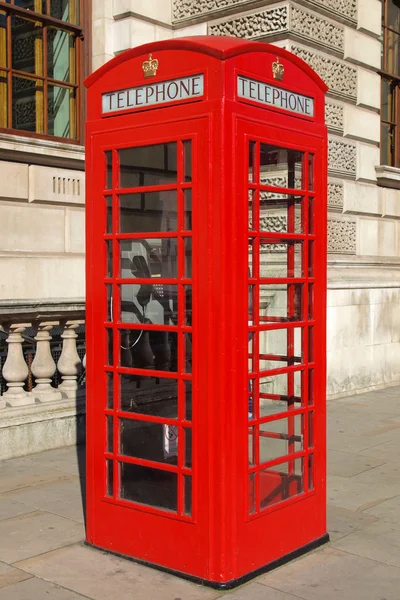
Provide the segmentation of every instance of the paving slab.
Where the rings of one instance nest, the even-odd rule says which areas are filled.
[[[338,475],[342,477],[350,477],[369,470],[377,466],[384,464],[383,460],[364,456],[359,454],[333,450],[328,451],[328,476]]]
[[[398,523],[400,522],[400,495],[399,495],[364,511],[362,513],[382,518],[387,521],[394,521]]]
[[[398,486],[399,488],[398,494],[400,494],[400,464],[393,462],[386,462],[365,472],[356,474],[352,477],[352,481],[360,483],[365,483],[368,485],[383,485]],[[399,443],[400,441],[400,434],[399,436]]]
[[[68,477],[45,482],[38,485],[28,487],[3,494],[3,498],[11,499],[29,507],[32,510],[39,510],[48,512],[74,520],[83,523],[84,521],[81,481],[79,477],[70,475]],[[1,513],[1,499],[0,501],[0,515]]]
[[[399,484],[387,485],[378,485],[356,482],[354,477],[349,478],[337,476],[332,476],[328,478],[328,489],[327,496],[329,504],[355,511],[362,511],[387,500],[399,494]]]
[[[173,576],[97,550],[81,545],[75,545],[18,563],[18,568],[95,600],[109,600],[116,597],[116,591],[118,600],[175,600],[179,598],[183,600],[210,600],[219,598],[221,594],[209,588],[203,587]]]
[[[20,458],[0,461],[0,493],[13,490],[47,481],[53,480],[65,476],[62,472],[40,465],[34,463],[28,460]]]
[[[347,536],[332,543],[335,548],[363,557],[371,559],[397,567],[399,571],[399,598],[400,596],[400,523],[381,519]]]
[[[10,499],[0,496],[0,521],[6,519],[12,518],[17,516],[31,512],[34,512],[34,509],[24,504],[13,499]]]
[[[399,600],[400,569],[332,548],[326,548],[284,566],[260,578],[258,582],[301,598],[308,600]],[[264,599],[268,599],[267,592]]]
[[[364,512],[353,511],[335,506],[331,505],[327,505],[327,524],[329,536],[331,541],[334,541],[350,534],[378,520],[378,516],[371,515]]]
[[[84,597],[73,592],[36,578],[32,578],[26,581],[12,585],[4,589],[0,589],[0,600],[44,600],[47,598],[50,600],[85,600]]]
[[[36,465],[39,465],[69,474],[84,477],[85,475],[85,446],[72,446],[43,452],[26,457],[24,460]]]
[[[84,539],[84,528],[82,524],[48,513],[38,511],[10,519],[0,521],[0,560],[9,564],[74,543]]]
[[[387,462],[396,462],[400,460],[400,434],[397,434],[397,439],[393,439],[380,444],[375,445],[368,448],[365,448],[359,451],[359,453],[365,456],[381,459]]]
[[[277,590],[256,582],[257,583],[249,583],[239,588],[232,592],[226,593],[221,597],[225,600],[299,600],[300,597]]]
[[[10,566],[4,563],[0,562],[0,590],[9,586],[16,583],[32,578],[32,575]]]

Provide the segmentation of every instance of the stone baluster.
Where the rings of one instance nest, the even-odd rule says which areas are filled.
[[[62,383],[58,386],[58,390],[60,391],[68,397],[75,398],[77,393],[78,387],[77,379],[82,367],[81,361],[77,352],[76,343],[77,335],[75,331],[83,321],[66,321],[62,322],[63,330],[61,337],[63,339],[62,352],[58,362],[57,367],[62,379]]]
[[[51,385],[51,379],[56,370],[56,365],[51,354],[50,341],[52,339],[49,332],[57,322],[41,322],[38,326],[37,334],[35,338],[37,344],[35,357],[32,363],[31,369],[37,383],[31,393],[33,397],[43,402],[58,400],[62,398],[62,394]]]
[[[7,358],[2,370],[3,377],[7,384],[8,390],[2,395],[2,402],[13,407],[33,404],[36,400],[28,394],[24,389],[24,383],[28,376],[29,370],[24,358],[22,345],[23,341],[22,333],[31,324],[23,323],[17,323],[4,326],[4,330],[8,333],[8,337],[6,341],[8,345],[8,349]]]

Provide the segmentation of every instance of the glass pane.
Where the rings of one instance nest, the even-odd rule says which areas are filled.
[[[112,263],[112,256],[113,244],[112,240],[109,240],[105,242],[106,246],[106,276],[108,277],[112,277],[113,270]]]
[[[120,188],[128,188],[142,186],[150,186],[174,183],[177,182],[177,144],[174,142],[172,143],[130,148],[119,150],[120,174]]]
[[[7,87],[7,76],[6,72],[0,71],[0,127],[7,128],[8,124],[8,108]],[[1,29],[0,34],[1,36]]]
[[[192,238],[190,237],[188,238],[184,238],[185,258],[185,266],[184,277],[187,278],[191,278],[192,276]]]
[[[113,289],[112,285],[106,285],[107,303],[106,321],[110,322],[113,320]]]
[[[121,330],[120,335],[120,365],[126,367],[135,369],[144,369],[162,371],[177,372],[177,359],[178,353],[177,342],[178,336],[176,332],[154,330],[148,331],[134,329],[136,330]]]
[[[114,400],[113,379],[113,373],[108,372],[106,373],[107,383],[107,401],[106,405],[108,409],[113,409],[114,404]]]
[[[113,496],[113,461],[111,460],[106,459],[106,468],[107,488],[106,495],[109,496]]]
[[[192,144],[191,140],[187,140],[183,142],[184,162],[184,182],[188,182],[192,181]]]
[[[45,11],[46,0],[14,0],[14,4],[19,7],[27,10],[34,11],[40,13],[44,13]],[[5,1],[10,3],[10,0]]]
[[[158,277],[169,278],[177,278],[177,238],[171,238],[157,239],[140,239],[120,241],[120,255],[121,259],[120,272],[120,278],[154,278]],[[142,304],[146,304],[148,298],[143,298]]]
[[[304,189],[304,185],[302,169],[303,163],[304,153],[275,146],[268,144],[260,144],[260,184],[278,187],[297,189]]]
[[[186,285],[185,287],[184,285],[185,301],[185,306],[182,323],[185,326],[192,326],[192,286],[190,285]]]
[[[394,134],[395,130],[394,126],[388,125],[381,123],[381,161],[383,165],[394,166]]]
[[[301,397],[301,372],[293,372],[270,376],[265,376],[260,378],[260,416],[261,418],[285,412],[291,408],[289,407],[299,408],[302,406]]]
[[[255,429],[256,428],[252,427],[248,429],[248,445],[249,461],[249,465],[252,466],[255,464]]]
[[[111,329],[107,329],[106,332],[107,332],[106,336],[106,364],[112,366],[113,364],[113,330]]]
[[[392,74],[396,75],[400,75],[400,35],[389,30],[387,30],[387,35],[386,58],[386,71]]]
[[[120,498],[172,511],[177,511],[177,474],[157,469],[126,463],[120,463]]]
[[[260,239],[260,263],[261,277],[272,278],[297,278],[303,276],[302,263],[302,241],[288,241],[283,239],[272,242]]]
[[[259,440],[260,463],[268,462],[295,452],[301,451],[303,447],[302,422],[302,415],[295,415],[295,416],[277,420],[266,423],[260,425]]]
[[[192,230],[192,189],[190,189],[184,190],[184,229],[190,231],[188,230]]]
[[[184,371],[187,373],[192,373],[192,360],[193,362],[192,353],[192,334],[190,333],[184,333],[183,336],[185,358],[184,359]]]
[[[308,413],[308,444],[309,448],[313,448],[314,446],[314,412],[312,411]]]
[[[303,459],[298,459],[283,463],[274,467],[270,467],[260,472],[260,506],[261,510],[295,496],[303,492]]]
[[[308,175],[309,179],[308,183],[309,183],[308,187],[312,192],[314,189],[314,156],[313,154],[309,154],[309,171]]]
[[[185,393],[185,420],[190,421],[192,420],[192,382],[190,381],[187,381],[183,382]]]
[[[310,454],[308,457],[308,488],[310,491],[314,489],[314,454]]]
[[[121,455],[153,461],[162,463],[177,464],[177,428],[172,429],[171,427],[160,423],[147,422],[121,418],[119,419],[120,427],[120,438],[119,443]],[[172,447],[171,441],[176,447],[176,453]]]
[[[309,197],[308,202],[308,234],[313,234],[315,233],[314,228],[314,221],[315,223],[314,214],[315,198],[311,197]]]
[[[177,190],[161,191],[138,194],[121,195],[119,198],[120,204],[120,233],[127,233],[158,232],[170,232],[177,231]]]
[[[308,318],[313,320],[314,316],[314,286],[315,285],[311,284],[308,287]]]
[[[66,138],[76,138],[76,119],[75,96],[74,90],[64,87],[48,84],[48,131],[50,135]]]
[[[70,22],[74,24],[79,24],[79,0],[50,0],[50,16],[61,20]]]
[[[47,29],[47,73],[48,77],[54,79],[65,82],[76,83],[75,66],[75,40],[72,34],[66,31],[49,27]]]
[[[249,473],[249,514],[251,514],[255,513],[256,509],[256,475],[255,473],[251,473],[250,475]]]
[[[270,192],[260,191],[260,220],[259,227],[261,232],[295,233],[297,234],[304,233],[304,226],[302,218],[302,204],[304,199],[299,196],[278,195]]]
[[[42,84],[39,80],[35,80],[22,77],[13,76],[12,81],[13,107],[12,105],[12,128],[31,132],[44,133],[44,103],[43,88]]]
[[[389,0],[386,2],[387,6],[387,26],[388,26],[400,32],[400,8],[398,0]]]
[[[314,371],[312,368],[308,373],[308,403],[311,407],[314,403]]]
[[[112,233],[112,198],[113,197],[109,196],[105,198],[106,208],[106,233]]]
[[[271,322],[297,321],[301,320],[302,312],[303,284],[260,284],[259,289],[260,296],[259,300],[260,304],[260,314],[259,318],[260,324]]]
[[[105,152],[106,164],[106,189],[112,189],[113,185],[112,180],[112,151],[107,151]]]
[[[112,453],[113,451],[113,417],[108,415],[107,415],[106,419],[107,423],[107,452]]]
[[[302,341],[302,329],[299,327],[289,329],[279,329],[259,332],[260,354],[260,370],[265,371],[289,366],[298,365],[303,363]]]
[[[121,304],[120,321],[126,323],[142,323],[164,325],[177,325],[178,285],[165,285],[155,283],[154,285],[126,284],[120,286],[120,296]]]
[[[178,415],[178,382],[174,379],[147,377],[140,375],[120,375],[120,411],[131,412],[175,419]]]
[[[254,183],[256,182],[255,170],[256,166],[256,143],[254,142],[250,142],[249,145],[249,160],[248,177],[248,181]]]
[[[382,90],[381,107],[381,120],[386,121],[395,122],[395,102],[394,93],[395,87],[391,81],[383,79],[381,81]]]
[[[21,71],[33,74],[44,75],[43,66],[43,28],[40,23],[19,17],[13,16],[11,17],[12,24],[12,68]]]
[[[184,514],[187,516],[191,516],[192,512],[192,477],[190,476],[186,476],[185,474],[184,479]]]

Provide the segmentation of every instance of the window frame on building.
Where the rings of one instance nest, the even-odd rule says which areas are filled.
[[[391,0],[382,0],[382,41],[383,41],[381,74],[381,164],[393,167],[400,167],[400,0],[396,0],[398,6]],[[393,15],[393,8],[398,10],[396,24],[390,22]]]
[[[0,0],[0,13],[6,26],[0,29],[0,132],[21,136],[51,140],[71,144],[79,144],[83,143],[84,125],[84,77],[89,73],[90,61],[88,40],[90,27],[91,2],[87,0],[70,0],[68,20],[62,20],[50,15],[53,0],[34,0],[34,8],[43,12],[32,11],[17,5],[18,0]],[[25,71],[15,68],[13,53],[13,39],[16,35],[12,25],[18,18],[21,23],[28,23],[37,27],[40,34],[36,36],[30,32],[33,39],[29,42],[34,49],[33,63]],[[16,82],[28,87],[31,81],[31,91],[26,94],[34,106],[35,123],[34,130],[16,127]],[[68,78],[55,76],[54,51],[51,62],[48,54],[52,36],[58,36],[58,47],[64,46],[64,70]],[[58,102],[58,108],[62,105],[63,114],[59,113],[58,127],[55,126],[56,117],[54,112]],[[76,14],[71,9],[75,6]],[[57,45],[53,41],[53,49]],[[62,76],[63,68],[59,69]],[[33,129],[33,116],[31,124]]]

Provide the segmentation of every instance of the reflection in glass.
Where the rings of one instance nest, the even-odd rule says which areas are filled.
[[[298,278],[303,276],[302,261],[302,253],[303,241],[280,239],[282,240],[267,241],[261,238],[260,243],[260,252],[261,276],[271,278]]]
[[[120,241],[120,278],[154,278],[158,277],[169,278],[177,278],[177,238],[168,238],[158,239],[154,238],[152,239],[136,239]],[[144,294],[141,304],[146,304],[149,302]]]
[[[170,190],[136,194],[120,195],[119,199],[120,205],[120,233],[126,233],[159,232],[168,232],[177,231],[177,194],[176,190]]]
[[[295,496],[303,492],[303,460],[302,458],[279,464],[273,467],[269,467],[259,473],[260,480],[259,484],[260,490],[260,506],[261,510]]]
[[[112,277],[113,270],[112,265],[112,256],[113,244],[112,240],[108,240],[105,242],[106,246],[106,276],[108,277]]]
[[[249,465],[251,466],[255,464],[255,429],[256,428],[252,427],[248,429],[248,447],[249,461]]]
[[[135,369],[144,369],[162,371],[177,372],[177,360],[178,352],[177,343],[178,335],[174,332],[153,330],[149,331],[136,329],[134,330],[120,330],[120,362],[121,366]]]
[[[314,412],[312,411],[308,413],[308,447],[313,449],[314,445]]]
[[[283,188],[300,189],[304,189],[303,172],[303,163],[304,153],[268,144],[260,144],[260,184]]]
[[[267,375],[260,378],[260,416],[261,418],[270,416],[285,412],[292,407],[299,408],[302,406],[301,387],[301,372],[298,371],[269,376]],[[291,390],[290,396],[289,389]]]
[[[188,231],[193,229],[192,228],[192,190],[190,189],[186,189],[188,190],[184,190],[184,229]]]
[[[255,171],[256,159],[255,153],[256,151],[256,143],[254,142],[250,142],[249,145],[249,162],[248,177],[248,181],[251,182],[255,183],[256,181]]]
[[[383,165],[393,165],[394,146],[395,132],[395,126],[382,123],[381,126],[381,161]]]
[[[268,462],[295,452],[300,452],[303,448],[302,421],[302,415],[297,415],[269,422],[260,425],[259,438],[260,463]]]
[[[185,420],[190,421],[192,420],[192,381],[185,381],[183,382],[185,394],[185,404],[184,411],[185,409],[184,416]]]
[[[74,103],[75,105],[75,91],[70,88],[48,84],[48,130],[49,134],[61,137],[76,137],[76,124],[73,120],[71,115],[75,113]]]
[[[192,276],[192,239],[193,238],[189,237],[188,238],[184,238],[185,258],[185,266],[184,277],[187,278],[191,278]]]
[[[167,184],[177,182],[177,146],[174,141],[173,143],[136,147],[119,150],[120,174],[120,188],[126,188]]]
[[[185,285],[184,287],[185,299],[185,305],[183,317],[183,325],[186,326],[192,326],[192,286],[190,285]]]
[[[120,485],[119,498],[176,512],[177,508],[177,474],[172,472],[126,463],[120,463]]]
[[[79,0],[50,0],[50,14],[51,16],[60,20],[68,21],[75,24],[79,24]]]
[[[310,454],[308,457],[308,488],[310,491],[314,489],[314,454]]]
[[[183,337],[185,352],[185,356],[184,369],[186,373],[192,373],[192,334],[190,333],[185,333],[184,332]]]
[[[185,462],[184,466],[188,468],[192,468],[192,435],[192,429],[190,428],[186,428],[184,429],[185,437]]]
[[[184,160],[184,182],[188,182],[192,181],[192,145],[191,140],[187,140],[183,142]]]
[[[169,430],[166,425],[159,423],[132,420],[130,419],[122,418],[118,420],[120,425],[119,429],[120,433],[119,447],[121,455],[162,463],[177,464],[177,449],[178,441],[176,431],[172,430],[174,445],[174,451],[170,452],[172,448],[167,446],[166,435],[168,438]]]
[[[309,190],[313,191],[314,189],[314,156],[313,154],[309,154],[309,163],[308,182],[308,186]]]
[[[69,32],[51,27],[47,27],[47,65],[48,77],[57,80],[66,82],[75,83],[75,74],[74,70],[75,60],[74,56],[75,48],[75,41],[73,35]]]
[[[150,285],[146,284],[124,284],[120,286],[120,296],[121,304],[120,321],[126,323],[140,323],[164,325],[177,325],[177,314],[178,296],[177,285],[166,285],[154,283]]]
[[[17,70],[39,75],[43,75],[43,52],[38,53],[36,49],[43,44],[43,27],[41,23],[16,16],[12,16],[11,21],[13,34],[11,39],[12,49],[12,68]]]
[[[113,309],[112,304],[113,300],[112,289],[112,285],[106,285],[107,301],[107,309],[106,320],[110,323],[113,319],[113,315],[112,311]]]
[[[178,417],[178,383],[176,379],[171,379],[151,377],[147,377],[135,374],[129,375],[120,375],[120,411],[130,412],[174,419]]]
[[[386,54],[386,71],[394,75],[400,75],[400,36],[399,34],[389,30],[386,30],[387,35]]]
[[[301,196],[285,195],[277,195],[270,192],[260,191],[260,232],[276,232],[293,233],[297,234],[304,233],[304,226],[302,216],[302,205],[304,200]]]
[[[256,475],[255,473],[251,473],[250,475],[249,473],[249,514],[251,514],[255,513],[256,509]]]
[[[395,94],[396,84],[390,80],[382,79],[381,82],[382,89],[381,112],[381,117],[382,121],[395,122]]]

